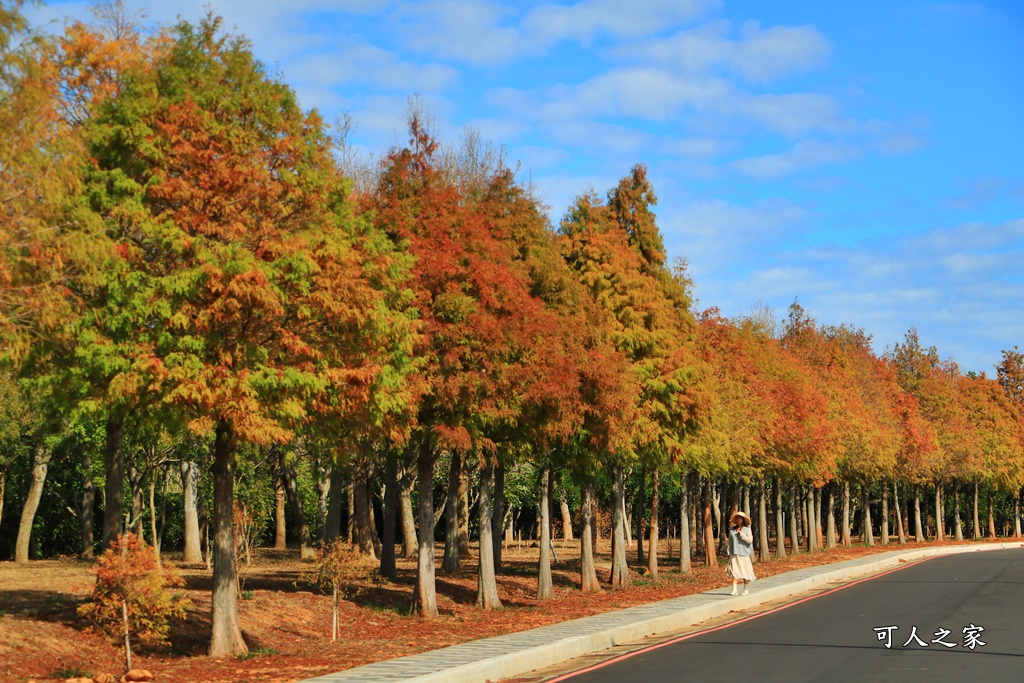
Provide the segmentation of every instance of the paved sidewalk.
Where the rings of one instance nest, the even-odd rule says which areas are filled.
[[[481,683],[517,676],[574,658],[653,635],[685,628],[729,613],[803,593],[830,583],[843,582],[881,572],[906,562],[947,554],[1024,547],[1022,542],[1004,542],[940,547],[917,550],[896,550],[864,558],[788,572],[755,581],[748,596],[730,596],[728,587],[592,616],[511,634],[469,642],[415,655],[385,661],[307,680],[301,683]]]

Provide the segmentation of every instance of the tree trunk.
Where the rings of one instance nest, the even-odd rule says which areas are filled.
[[[827,509],[826,512],[827,517],[826,540],[826,547],[831,550],[837,546],[837,531],[835,521],[835,490],[834,481],[828,485]]]
[[[959,494],[960,486],[958,485],[954,485],[954,537],[956,541],[964,541],[960,509]]]
[[[398,477],[397,464],[393,455],[389,454],[386,459],[385,466],[384,510],[383,515],[383,534],[380,565],[380,574],[391,581],[397,580],[396,554],[396,525],[398,516],[398,504],[399,500],[398,489]]]
[[[636,521],[637,557],[637,563],[642,567],[645,563],[645,557],[643,537],[644,515],[644,500],[646,484],[646,468],[640,468],[639,477],[640,481],[637,494],[634,499],[633,512],[633,517]]]
[[[904,527],[904,520],[902,512],[901,499],[899,492],[897,481],[893,481],[893,489],[894,505],[896,516],[896,523],[898,534],[899,545],[904,546],[906,543],[906,535]]]
[[[972,536],[974,540],[979,540],[982,536],[980,524],[979,507],[979,483],[975,481],[973,489],[973,517]]]
[[[684,470],[680,475],[680,545],[679,568],[680,573],[689,573],[691,569],[691,549],[690,520],[692,503],[691,498],[690,473]]]
[[[431,448],[428,440],[424,436],[417,459],[419,486],[418,510],[419,522],[417,570],[413,599],[412,613],[425,618],[434,618],[438,616],[435,579],[434,554],[434,532],[433,479],[436,457]]]
[[[492,516],[492,544],[495,573],[502,569],[502,539],[504,528],[505,502],[505,464],[499,459],[494,470],[494,490]]]
[[[211,528],[210,512],[201,497],[197,499],[197,503],[198,513],[197,514],[200,532],[201,557],[208,570],[212,569],[213,560],[210,533]]]
[[[806,549],[809,553],[813,550],[812,529],[811,518],[809,489],[807,486],[797,485],[795,490],[796,492],[798,507],[796,509],[798,516],[798,532],[800,535],[802,546],[806,545]]]
[[[402,534],[403,538],[403,557],[408,558],[414,557],[418,550],[417,541],[416,522],[412,505],[412,491],[415,481],[414,469],[407,464],[406,469],[400,480],[399,489]]]
[[[925,538],[922,523],[921,506],[920,493],[918,485],[914,485],[914,511],[915,541],[918,542],[924,542]]]
[[[123,532],[123,508],[124,462],[123,446],[124,442],[124,418],[119,414],[112,414],[107,420],[105,426],[105,467],[103,549],[111,547]]]
[[[329,505],[329,499],[331,487],[331,473],[322,469],[318,469],[320,475],[317,482],[318,498],[316,521],[316,538],[319,543],[325,542],[327,538],[327,525],[326,521]]]
[[[349,542],[355,542],[356,536],[356,517],[355,510],[356,506],[355,501],[355,482],[356,476],[353,474],[349,479],[346,487],[347,509],[347,535],[346,537]]]
[[[158,530],[157,517],[157,512],[155,504],[156,474],[160,470],[155,466],[150,478],[149,485],[149,492],[150,530],[152,541],[152,546],[155,552],[157,567],[161,568],[161,541]]]
[[[723,481],[720,487],[720,493],[718,499],[718,504],[715,508],[716,517],[715,522],[718,533],[717,539],[718,547],[718,553],[722,555],[726,555],[728,550],[728,538],[729,516],[735,507],[730,504],[729,485]]]
[[[652,492],[649,533],[648,554],[647,570],[650,577],[658,577],[659,525],[659,487],[660,485],[659,470],[655,467],[652,472]]]
[[[143,513],[144,507],[142,493],[142,480],[145,474],[133,463],[128,464],[128,477],[130,486],[131,498],[131,512],[128,526],[132,532],[141,542],[145,542],[143,519]]]
[[[996,539],[997,537],[994,514],[993,493],[992,489],[989,487],[987,499],[988,525],[988,535],[990,539]]]
[[[770,557],[768,513],[767,498],[767,493],[764,478],[758,478],[757,500],[758,508],[757,512],[758,522],[758,556],[761,561],[767,561]]]
[[[812,485],[807,487],[806,492],[807,506],[806,504],[807,516],[808,538],[808,549],[811,553],[820,550],[820,544],[818,531],[819,527],[817,518],[818,514],[815,487]]]
[[[248,650],[241,633],[238,614],[237,593],[237,571],[233,519],[234,483],[236,464],[237,436],[233,428],[226,422],[222,420],[217,423],[215,435],[213,472],[214,478],[214,498],[213,521],[214,533],[211,641],[209,651],[211,657],[237,656],[246,654]]]
[[[346,488],[342,471],[338,466],[332,465],[330,473],[330,489],[328,499],[328,507],[325,532],[325,541],[330,543],[339,539],[341,535],[342,517],[343,508],[342,503]],[[281,524],[283,528],[284,500],[284,491],[282,487],[280,509],[282,517]]]
[[[850,524],[850,486],[849,481],[844,480],[843,485],[841,503],[842,524],[841,525],[841,542],[844,547],[852,547],[852,540]]]
[[[288,462],[285,458],[283,450],[280,455],[280,465],[284,478],[286,491],[292,512],[294,523],[298,528],[300,543],[300,559],[305,560],[313,560],[316,556],[301,499],[298,490],[296,466],[294,461]]]
[[[1021,538],[1021,496],[1019,491],[1014,498],[1014,538],[1017,539]],[[0,510],[3,510],[3,473],[0,471]]]
[[[703,495],[703,532],[705,556],[705,564],[709,567],[717,567],[716,546],[712,525],[714,512],[713,511],[713,484],[710,480],[706,480],[704,484]]]
[[[464,465],[460,469],[457,505],[458,535],[457,534],[459,556],[463,558],[470,558],[469,515],[469,483],[468,468]]]
[[[161,496],[161,504],[158,518],[159,522],[156,536],[160,541],[160,547],[162,548],[163,537],[166,531],[167,513],[168,500],[167,491],[171,474],[170,467],[164,469]]]
[[[613,498],[612,502],[613,514],[613,520],[612,565],[610,575],[610,584],[614,587],[624,588],[630,584],[629,571],[626,560],[624,500],[624,473],[621,464],[613,466]]]
[[[31,535],[36,513],[41,499],[49,465],[53,452],[39,444],[35,449],[34,453],[30,487],[23,508],[16,541],[15,562],[28,562],[31,540]]]
[[[881,515],[880,524],[880,533],[882,545],[887,546],[889,543],[889,490],[886,482],[883,479],[882,486]]]
[[[2,515],[4,507],[6,482],[8,467],[6,464],[0,467],[0,522],[2,522]]]
[[[866,483],[861,485],[863,502],[862,521],[865,546],[875,546],[873,534],[870,510],[870,492],[869,487]]]
[[[940,482],[935,488],[935,535],[937,541],[946,541],[946,488],[944,483]]]
[[[581,592],[598,592],[602,590],[597,577],[594,554],[594,540],[595,506],[596,499],[594,483],[591,477],[582,485],[582,516],[581,541]]]
[[[791,554],[798,554],[800,550],[798,509],[800,508],[798,497],[797,488],[795,484],[790,484],[790,521],[789,526]]]
[[[275,524],[275,537],[274,548],[277,550],[287,550],[287,535],[286,512],[287,496],[286,487],[284,481],[283,473],[279,473],[275,478],[275,510],[274,514]]]
[[[459,528],[458,511],[461,473],[462,467],[462,458],[460,453],[456,452],[452,454],[448,479],[448,494],[446,500],[444,519],[445,519],[445,537],[442,567],[442,571],[448,574],[456,574],[459,567],[459,547],[458,538]]]
[[[784,559],[787,555],[785,548],[785,529],[783,507],[782,489],[780,480],[776,477],[773,483],[776,533],[776,559]]]
[[[551,525],[549,505],[549,476],[551,471],[548,467],[541,472],[540,481],[539,501],[540,513],[539,562],[538,571],[538,591],[537,596],[539,600],[550,599],[553,595],[553,586],[551,568]]]
[[[79,557],[84,560],[92,560],[94,556],[94,539],[93,535],[95,496],[95,487],[92,475],[92,460],[90,451],[88,447],[82,447],[81,462],[83,474],[82,491],[80,501],[79,514],[80,536],[81,540]]]
[[[183,497],[184,529],[184,543],[183,564],[199,564],[203,562],[198,509],[198,488],[199,468],[197,463],[182,460],[179,465],[181,474]]]
[[[479,518],[480,533],[478,573],[478,592],[476,604],[479,608],[486,610],[499,609],[502,605],[497,591],[495,567],[493,561],[493,554],[485,551],[494,546],[490,536],[493,532],[492,519],[492,491],[494,472],[494,462],[491,457],[487,457],[481,472],[479,487]],[[547,481],[545,476],[542,481]]]
[[[571,512],[567,502],[564,497],[560,499],[560,508],[562,523],[563,539],[566,541],[570,541],[574,540],[574,536],[572,527]]]
[[[816,541],[816,550],[822,550],[824,543],[824,539],[822,525],[822,501],[823,489],[812,485],[811,492],[813,511],[813,530]]]

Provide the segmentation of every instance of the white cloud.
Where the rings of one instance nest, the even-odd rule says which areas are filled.
[[[575,93],[574,100],[580,114],[592,112],[657,121],[675,117],[682,108],[704,109],[727,98],[731,89],[727,83],[719,79],[705,78],[682,78],[659,69],[645,68],[628,68],[608,72],[580,85]]]
[[[446,59],[452,59],[478,64],[491,64],[511,61],[524,53],[523,36],[516,27],[499,25],[510,12],[497,3],[486,0],[430,0],[426,2],[403,4],[396,13],[405,43],[412,49]]]
[[[561,40],[572,39],[585,42],[594,36],[603,33],[622,38],[639,38],[659,32],[666,27],[688,22],[701,16],[721,3],[709,0],[634,0],[628,3],[617,0],[586,0],[569,6],[549,4],[536,7],[523,20],[523,31],[540,45],[550,45]]]
[[[415,92],[438,92],[457,82],[458,74],[451,66],[434,64],[417,64],[401,61],[394,53],[366,44],[355,44],[342,50],[301,56],[287,62],[286,76],[290,82],[301,84],[310,83],[327,84],[331,87],[341,87],[353,84],[372,84],[375,89],[397,91],[404,94]]]
[[[648,147],[652,136],[641,131],[621,126],[594,121],[563,121],[550,124],[548,129],[551,139],[555,142],[575,147],[602,151],[605,154],[635,154],[638,150]]]
[[[735,67],[748,81],[766,82],[786,75],[808,71],[823,66],[829,54],[830,48],[828,40],[812,26],[787,27],[783,26],[761,29],[759,21],[746,21],[741,30],[741,37],[736,46]]]
[[[699,27],[679,32],[666,39],[646,41],[617,48],[613,54],[624,59],[651,60],[662,66],[691,73],[704,73],[717,69],[739,76],[749,82],[766,83],[792,74],[805,72],[825,66],[831,48],[826,38],[812,26],[787,27],[781,26],[762,29],[759,22],[749,21],[742,25],[738,39],[728,38],[734,25],[726,19],[707,23]]]
[[[769,129],[791,137],[805,134],[815,130],[835,131],[841,127],[838,102],[831,96],[814,93],[789,93],[779,94],[745,95],[734,98],[729,104],[734,113],[760,122]]]
[[[617,38],[641,38],[699,17],[721,4],[716,0],[635,0],[627,4],[617,0],[586,0],[572,5],[540,4],[521,15],[515,4],[484,0],[430,0],[417,3],[403,3],[394,14],[401,22],[404,42],[413,49],[440,58],[457,60],[476,65],[507,64],[526,56],[539,55],[562,41],[588,42],[599,34]]]
[[[729,166],[744,175],[760,181],[778,179],[808,170],[816,169],[824,165],[832,165],[845,163],[861,156],[861,151],[852,145],[841,142],[825,142],[813,140],[805,140],[797,143],[791,150],[780,154],[766,155],[742,159],[730,163]]]

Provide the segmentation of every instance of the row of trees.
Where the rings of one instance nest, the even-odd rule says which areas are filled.
[[[663,477],[679,507],[680,567],[687,570],[694,546],[715,563],[714,504],[756,506],[761,557],[785,553],[784,506],[790,505],[790,551],[850,541],[850,490],[860,490],[863,538],[870,543],[877,495],[887,538],[890,497],[921,538],[920,490],[935,489],[934,533],[945,534],[945,493],[952,490],[959,534],[959,492],[981,490],[992,508],[1003,494],[1018,505],[1024,467],[1021,354],[1007,350],[996,379],[964,374],[911,333],[882,358],[859,329],[819,325],[795,304],[780,325],[765,311],[731,321],[710,310],[695,317],[684,262],[669,263],[653,211],[657,198],[640,164],[604,195],[583,193],[553,228],[540,204],[499,157],[471,135],[461,147],[441,148],[421,111],[411,108],[408,143],[354,173],[317,112],[302,112],[291,89],[257,62],[243,39],[223,35],[216,17],[152,32],[133,24],[119,1],[98,4],[96,25],[72,24],[56,39],[30,33],[15,2],[0,3],[0,200],[4,214],[0,282],[6,372],[0,402],[0,512],[6,473],[20,468],[24,498],[14,558],[28,560],[33,524],[53,457],[75,458],[82,554],[91,556],[96,487],[102,481],[102,548],[148,516],[154,545],[164,536],[168,516],[157,513],[157,491],[180,490],[183,559],[200,561],[203,516],[213,542],[213,656],[245,652],[237,611],[237,555],[252,539],[253,524],[274,515],[281,543],[286,499],[304,554],[312,554],[312,537],[337,538],[347,512],[354,544],[380,557],[382,575],[394,577],[399,518],[406,552],[418,559],[413,612],[436,616],[434,526],[444,516],[444,568],[453,572],[468,549],[470,482],[479,555],[479,606],[500,606],[495,577],[505,525],[506,473],[530,469],[537,488],[540,597],[550,597],[551,508],[555,486],[579,492],[582,590],[599,590],[593,549],[599,502],[610,512],[613,587],[627,585],[627,491],[633,490],[633,521],[647,520],[647,572],[657,574]],[[319,512],[312,532],[304,511],[315,501]],[[435,490],[445,496],[444,511],[435,511]],[[837,540],[835,500],[842,506]]]

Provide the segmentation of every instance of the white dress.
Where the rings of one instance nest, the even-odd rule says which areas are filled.
[[[738,532],[734,529],[730,529],[730,553],[726,573],[731,579],[753,581],[756,579],[749,554],[736,554],[736,550],[750,552],[753,539],[752,533],[749,527],[744,527]]]

